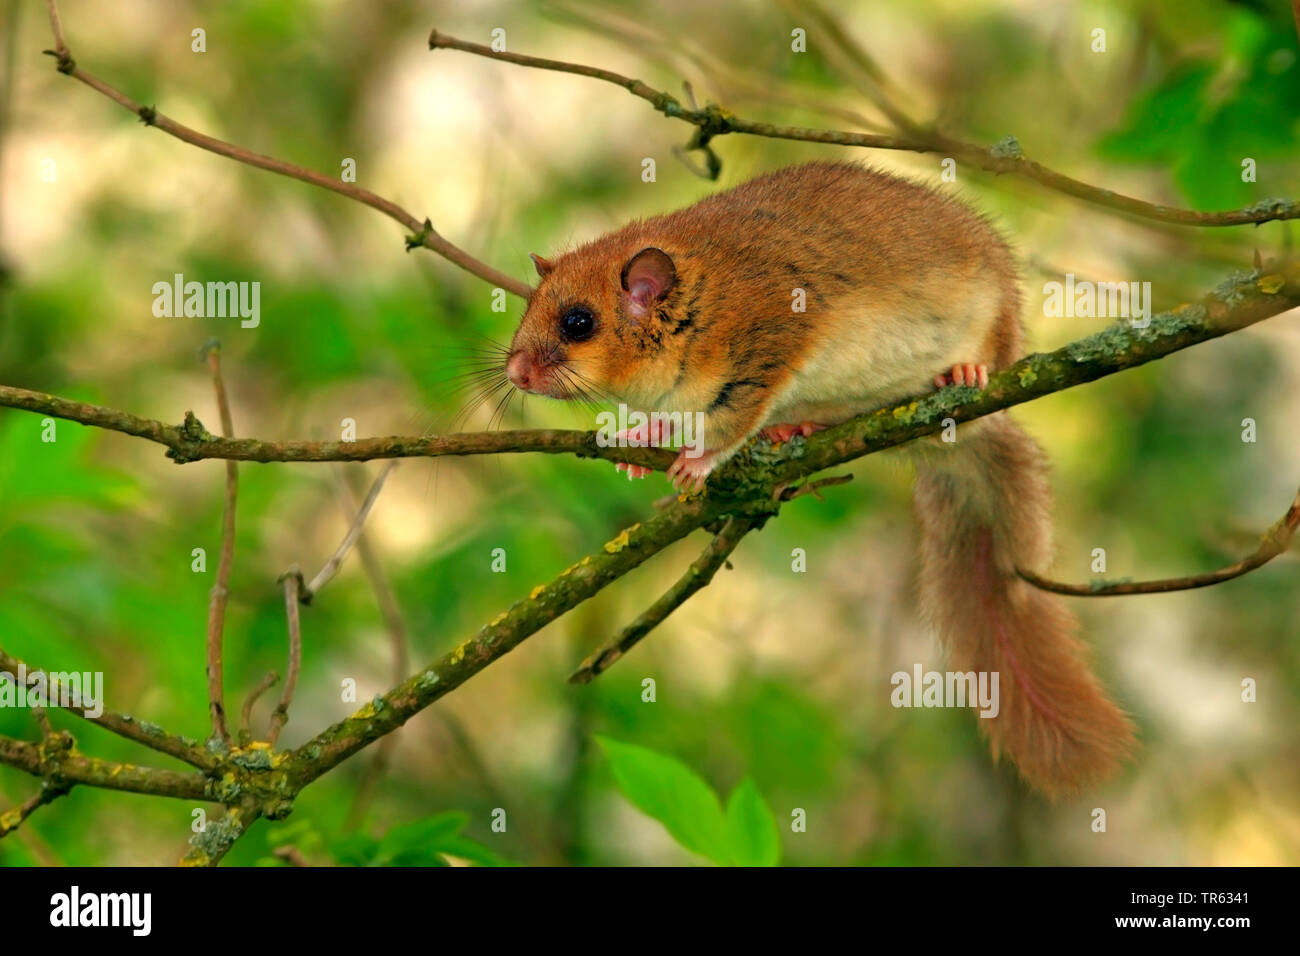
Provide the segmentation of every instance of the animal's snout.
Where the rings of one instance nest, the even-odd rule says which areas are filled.
[[[536,378],[536,372],[532,361],[524,351],[516,351],[508,357],[506,365],[506,374],[513,385],[522,390],[528,390]]]

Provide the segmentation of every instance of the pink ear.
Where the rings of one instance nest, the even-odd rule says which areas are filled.
[[[629,260],[622,270],[622,287],[626,291],[631,309],[636,314],[644,315],[657,303],[661,301],[671,290],[676,280],[675,266],[671,258],[661,250],[653,247],[646,247]]]
[[[545,278],[554,268],[554,264],[546,259],[534,253],[530,253],[530,257],[534,264],[539,277]]]

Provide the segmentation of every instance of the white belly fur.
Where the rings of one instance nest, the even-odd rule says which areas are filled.
[[[954,364],[987,363],[991,357],[983,354],[1003,298],[991,281],[986,288],[963,287],[956,296],[949,287],[946,298],[924,296],[888,304],[860,295],[835,303],[831,313],[846,316],[826,338],[825,344],[812,355],[770,407],[765,423],[810,421],[828,426],[927,390],[935,375],[949,371]]]

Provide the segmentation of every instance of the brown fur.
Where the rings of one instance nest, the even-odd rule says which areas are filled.
[[[766,407],[804,366],[816,345],[842,335],[851,318],[840,305],[847,295],[866,294],[882,309],[905,307],[919,289],[935,293],[935,310],[944,308],[938,290],[995,277],[1002,287],[1015,285],[1011,256],[986,221],[961,203],[909,181],[852,164],[814,163],[783,169],[709,197],[685,209],[635,222],[555,258],[531,297],[512,346],[565,366],[629,403],[655,409],[671,398],[681,407],[709,409],[721,395],[728,400],[710,414],[715,447],[735,447],[763,424]],[[622,267],[640,251],[652,247],[667,252],[676,266],[676,283],[648,321],[629,322],[620,281]],[[555,347],[557,317],[576,303],[589,307],[597,316],[598,330],[592,340]],[[989,356],[1011,356],[1018,346],[1018,327],[1013,322],[991,332]],[[917,369],[914,379],[887,396],[873,395],[871,404],[921,390],[938,369]],[[795,286],[807,292],[807,312],[791,314],[791,291]]]
[[[956,443],[944,449],[931,444],[922,453],[913,501],[920,529],[922,611],[947,645],[952,670],[999,672],[1000,712],[996,718],[977,720],[989,738],[995,757],[1005,751],[1028,783],[1053,796],[1068,794],[1111,775],[1134,744],[1133,727],[1127,717],[1109,700],[1085,662],[1085,649],[1075,637],[1077,624],[1059,596],[1034,588],[1018,577],[1015,568],[1042,569],[1051,554],[1050,496],[1045,459],[1038,445],[1001,412],[961,429]]]
[[[816,163],[776,171],[673,213],[638,221],[537,266],[542,277],[515,335],[511,356],[527,357],[532,391],[568,398],[564,375],[644,410],[704,410],[707,455],[696,476],[700,479],[765,424],[809,420],[827,425],[928,389],[933,377],[960,361],[1004,368],[1022,353],[1018,282],[1010,249],[985,219],[948,195],[859,165]],[[999,671],[1001,714],[981,721],[996,753],[1007,752],[1028,782],[1051,794],[1068,792],[1109,774],[1133,742],[1131,724],[1104,694],[1084,663],[1073,620],[1059,598],[1029,587],[1014,568],[1042,569],[1050,554],[1049,494],[1043,453],[1002,413],[961,428],[955,444],[931,440],[915,443],[920,459],[915,505],[921,528],[923,610],[949,648],[954,670]],[[636,255],[650,248],[667,254],[671,288],[644,316],[622,280]],[[557,330],[565,311],[580,304],[595,316],[596,333],[587,341],[562,342]],[[806,313],[790,308],[795,287],[807,293]],[[562,370],[548,382],[547,368]]]

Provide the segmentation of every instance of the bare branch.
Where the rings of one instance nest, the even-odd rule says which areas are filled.
[[[369,537],[362,531],[356,538],[357,552],[377,603],[389,637],[392,656],[392,681],[394,686],[400,683],[409,672],[409,644],[407,630],[401,611],[378,556],[371,545]],[[395,732],[387,735],[380,741],[373,758],[365,770],[356,790],[347,820],[347,829],[357,826],[363,818],[375,786],[387,770],[393,748],[398,740]],[[349,499],[355,498],[355,490],[345,479],[341,484]],[[346,499],[343,503],[345,512],[350,510]],[[354,500],[351,508],[357,507]]]
[[[220,140],[192,129],[160,113],[154,107],[141,105],[110,85],[77,66],[64,42],[55,0],[47,0],[57,48],[49,52],[57,58],[59,71],[75,78],[135,114],[147,125],[157,128],[182,141],[227,158],[332,191],[377,210],[409,229],[407,249],[423,246],[468,272],[517,296],[527,298],[531,291],[528,285],[476,259],[438,234],[429,219],[421,220],[395,203],[357,185]]]
[[[1287,550],[1300,524],[1300,490],[1285,514],[1263,536],[1257,549],[1244,559],[1226,567],[1212,572],[1184,577],[1140,582],[1095,583],[1082,585],[1055,582],[1023,569],[1017,573],[1028,582],[1041,589],[1067,595],[1087,597],[1159,593],[1193,589],[1215,585],[1246,574],[1264,565]]]
[[[281,577],[283,587],[289,639],[288,667],[286,680],[280,700],[271,717],[268,738],[269,743],[274,746],[284,725],[288,719],[288,709],[291,703],[300,671],[302,651],[299,603],[301,599],[302,579],[301,572],[295,567]]]
[[[335,552],[311,581],[304,587],[300,596],[303,603],[309,604],[322,587],[336,575],[346,555],[361,534],[366,520],[378,497],[388,476],[397,465],[397,461],[389,461],[382,469],[375,479],[341,543]]]
[[[210,713],[214,736],[228,745],[230,738],[224,709],[223,668],[222,647],[229,578],[233,561],[238,483],[238,470],[235,462],[227,460],[221,547],[215,581],[210,593],[206,648],[206,665]],[[206,349],[206,357],[211,373],[224,436],[233,438],[233,423],[221,374],[219,345],[213,342]]]
[[[737,133],[771,138],[874,149],[900,150],[926,154],[934,153],[968,162],[988,172],[1017,174],[1052,189],[1100,207],[1154,221],[1192,226],[1230,226],[1300,218],[1300,200],[1269,200],[1242,209],[1213,212],[1201,212],[1147,202],[1073,179],[1024,156],[1014,136],[989,147],[957,140],[933,130],[880,134],[777,125],[744,119],[713,103],[702,109],[690,109],[668,93],[653,88],[639,80],[595,67],[503,51],[449,36],[434,29],[429,39],[430,49],[453,49],[513,64],[588,77],[617,85],[647,102],[664,115],[690,123],[699,129],[691,147],[704,148],[714,136]]]
[[[49,719],[46,708],[42,706],[36,706],[31,708],[31,712],[39,727],[44,738],[48,738],[53,736],[55,732],[53,727]]]
[[[251,731],[252,723],[251,718],[252,710],[256,703],[263,693],[279,681],[279,675],[273,671],[268,671],[259,682],[249,693],[246,697],[241,708],[241,735],[251,738]]]
[[[67,46],[59,13],[55,0],[46,0],[46,4],[50,22],[51,30],[55,43],[55,55],[59,58],[60,62],[69,57],[69,51]]]

